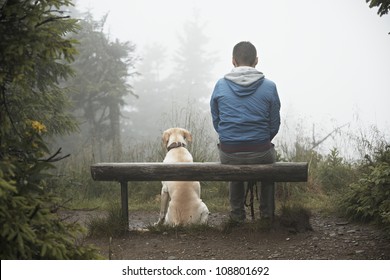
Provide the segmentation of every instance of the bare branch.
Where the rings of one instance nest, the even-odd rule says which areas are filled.
[[[313,142],[312,146],[313,145],[310,149],[312,150],[321,144],[327,139],[334,133],[339,131],[342,128],[350,124],[348,123],[345,124],[340,126],[336,128],[325,136],[325,137],[318,141],[315,141],[314,136],[313,137]]]
[[[57,157],[57,156],[62,153],[61,152],[62,148],[59,148],[55,153],[48,158],[46,159],[45,159],[39,161],[48,162],[56,162],[64,159],[70,156],[70,154],[68,154],[62,157]]]

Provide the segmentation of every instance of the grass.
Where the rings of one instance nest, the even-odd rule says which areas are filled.
[[[207,224],[203,224],[185,225],[187,226],[181,225],[172,226],[166,225],[161,224],[159,225],[150,225],[146,228],[152,233],[165,234],[173,233],[176,234],[197,233],[206,232],[212,230],[214,230],[214,228]]]
[[[146,230],[153,234],[172,234],[176,235],[181,234],[195,234],[213,231],[220,232],[227,235],[237,228],[241,230],[243,229],[249,232],[267,232],[274,229],[282,227],[295,232],[302,232],[307,230],[311,230],[309,219],[311,214],[310,210],[299,205],[294,206],[283,206],[281,209],[280,215],[276,216],[274,221],[267,219],[257,219],[253,221],[246,220],[248,221],[240,223],[230,220],[223,221],[220,227],[215,227],[208,224],[180,225],[173,226],[161,224],[151,224],[146,226]],[[111,207],[106,216],[94,217],[87,222],[87,226],[90,237],[120,237],[126,235],[128,232],[127,222],[122,220],[121,213],[121,209],[118,207]]]
[[[121,236],[127,233],[128,229],[128,223],[122,219],[121,214],[121,210],[119,206],[114,206],[107,212],[107,216],[103,216],[91,218],[87,223],[88,232],[90,237],[100,237],[104,236],[115,237]]]

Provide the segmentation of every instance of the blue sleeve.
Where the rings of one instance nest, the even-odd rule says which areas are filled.
[[[217,83],[212,94],[210,102],[210,107],[212,118],[214,128],[218,133],[218,127],[220,120],[219,116],[218,101],[216,96],[218,85],[218,83]]]
[[[270,139],[272,140],[277,134],[279,130],[281,121],[280,118],[280,111],[281,105],[280,101],[276,87],[275,88],[274,97],[272,103],[271,102],[270,121]]]

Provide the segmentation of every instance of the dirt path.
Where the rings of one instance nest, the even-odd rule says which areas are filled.
[[[299,232],[293,229],[282,226],[276,222],[271,229],[255,229],[254,223],[248,223],[243,226],[233,228],[227,232],[222,230],[222,222],[227,219],[226,213],[215,213],[211,215],[209,223],[211,227],[206,229],[190,230],[174,230],[153,232],[138,230],[154,223],[158,214],[149,212],[136,212],[130,214],[130,232],[121,237],[112,239],[111,247],[109,244],[109,238],[90,238],[86,241],[98,246],[102,255],[108,258],[110,251],[112,259],[212,259],[348,259],[390,259],[390,240],[381,230],[370,225],[351,223],[338,217],[315,214],[310,219],[312,231],[307,230]],[[82,222],[95,215],[102,215],[96,212],[77,211],[72,213],[72,217]]]

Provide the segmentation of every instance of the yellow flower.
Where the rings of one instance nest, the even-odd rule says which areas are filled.
[[[47,132],[47,130],[46,126],[38,121],[31,121],[31,125],[34,130],[39,133]]]

